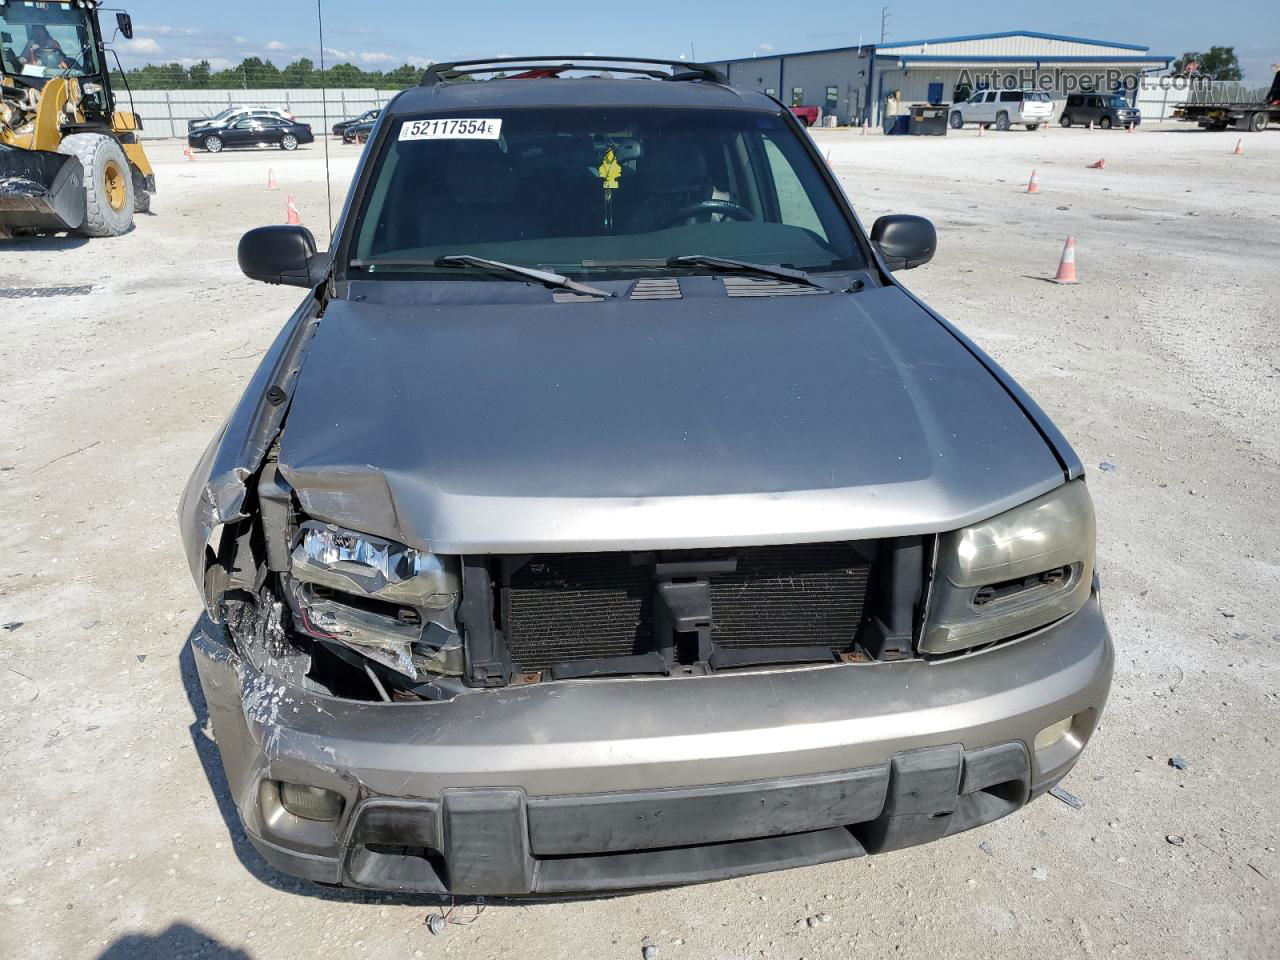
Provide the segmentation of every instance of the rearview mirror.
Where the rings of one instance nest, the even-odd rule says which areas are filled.
[[[133,39],[134,36],[131,17],[128,13],[122,12],[118,12],[116,16],[118,31],[127,39]]]
[[[871,240],[883,258],[885,266],[891,271],[914,268],[929,262],[935,254],[937,241],[935,228],[927,218],[911,215],[885,215],[876,220],[871,231]]]
[[[243,235],[238,246],[237,259],[242,272],[251,279],[267,283],[311,287],[318,285],[324,278],[328,265],[328,256],[317,255],[314,235],[304,227],[293,225],[275,225],[256,228]]]

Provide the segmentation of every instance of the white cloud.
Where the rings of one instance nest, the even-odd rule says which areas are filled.
[[[277,40],[272,40],[265,45],[265,49],[269,51],[283,51],[288,49],[287,45]]]
[[[177,61],[183,66],[189,68],[202,62],[207,61],[211,70],[216,71],[229,69],[238,64],[226,58],[218,57],[212,57],[192,58],[186,57],[181,58]]]
[[[348,61],[355,59],[358,55],[353,51],[346,51],[335,48],[326,47],[322,51],[328,56]]]
[[[120,49],[128,53],[142,55],[161,54],[160,44],[153,37],[136,37],[130,40],[121,40],[118,45]]]
[[[405,62],[416,68],[423,69],[431,65],[434,61],[429,58],[425,58],[413,56],[406,58]]]
[[[378,51],[364,51],[359,54],[359,60],[363,63],[370,64],[394,62],[396,58],[389,53]]]
[[[202,32],[195,28],[166,25],[151,25],[141,24],[135,26],[135,32],[143,34],[151,34],[163,36],[195,36]]]
[[[240,36],[234,36],[231,38],[233,43],[244,44],[249,42],[246,37]]]
[[[773,45],[766,43],[761,43],[755,48],[757,52],[764,53],[770,53],[774,51]]]

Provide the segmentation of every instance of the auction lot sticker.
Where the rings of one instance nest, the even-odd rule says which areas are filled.
[[[501,133],[502,119],[451,118],[410,121],[403,124],[399,134],[399,140],[466,139],[498,140]]]

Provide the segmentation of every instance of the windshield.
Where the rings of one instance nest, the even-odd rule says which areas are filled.
[[[0,59],[3,63],[4,72],[39,78],[58,76],[84,77],[97,75],[101,72],[87,10],[65,3],[37,2],[30,0],[10,0],[0,4]]]
[[[438,256],[466,254],[573,275],[625,273],[628,268],[616,261],[707,255],[819,271],[860,269],[866,263],[850,226],[800,139],[780,116],[741,111],[638,108],[522,108],[403,120],[392,127],[370,182],[350,253],[363,272],[460,272],[455,268],[429,266]],[[428,262],[380,267],[375,260]]]

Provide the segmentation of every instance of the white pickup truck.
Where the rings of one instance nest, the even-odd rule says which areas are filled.
[[[1004,91],[980,90],[967,100],[953,104],[949,117],[950,127],[958,129],[969,123],[976,123],[985,128],[994,125],[997,130],[1008,130],[1012,125],[1021,124],[1033,131],[1038,129],[1040,125],[1051,121],[1054,110],[1052,98],[1048,93],[1035,91],[1008,90]]]

